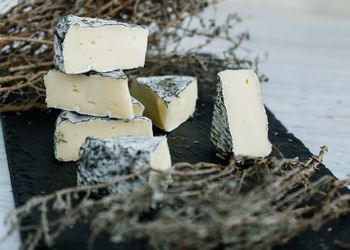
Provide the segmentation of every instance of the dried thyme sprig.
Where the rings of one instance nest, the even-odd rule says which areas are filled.
[[[74,187],[58,191],[52,194],[33,198],[10,216],[11,231],[20,229],[29,233],[27,240],[22,244],[22,249],[34,249],[41,239],[49,246],[68,227],[79,221],[86,221],[91,227],[90,247],[100,232],[108,233],[112,241],[126,241],[132,239],[147,239],[148,247],[152,249],[182,249],[186,248],[211,249],[220,246],[226,249],[268,249],[275,245],[283,243],[298,233],[308,228],[318,228],[330,220],[350,211],[350,194],[336,194],[339,188],[350,184],[350,180],[338,180],[332,176],[325,176],[313,182],[309,181],[323,158],[326,148],[322,148],[320,154],[306,162],[301,162],[296,159],[278,159],[274,157],[238,162],[234,160],[225,166],[205,163],[190,164],[180,163],[174,165],[166,176],[172,178],[163,178],[161,186],[167,188],[155,190],[149,186],[124,195],[108,195],[99,200],[89,198],[91,191],[131,178],[144,173],[135,173],[109,183],[96,186]],[[32,213],[39,213],[39,219],[37,224],[21,226],[22,222]],[[152,215],[148,220],[142,219],[150,209],[152,209]]]
[[[89,0],[72,1],[68,0],[21,0],[18,5],[0,16],[0,112],[11,111],[21,111],[33,108],[45,108],[44,100],[45,90],[42,77],[53,65],[52,32],[60,17],[70,13],[82,16],[87,16],[103,18],[111,18],[121,21],[145,25],[151,30],[145,68],[126,72],[131,79],[141,75],[151,75],[164,74],[164,72],[188,74],[199,74],[204,71],[215,61],[217,65],[233,68],[244,67],[257,67],[258,61],[240,58],[236,55],[236,51],[249,36],[245,32],[231,37],[230,31],[242,20],[236,15],[231,15],[224,24],[219,25],[213,20],[206,20],[200,14],[209,4],[213,4],[217,1],[201,0],[142,1],[134,0],[103,0],[99,1]],[[221,59],[211,58],[195,55],[199,50],[217,39],[227,40],[229,49],[222,51]],[[197,37],[204,38],[203,42],[181,51],[180,44],[187,37]],[[194,27],[192,23],[200,24]]]

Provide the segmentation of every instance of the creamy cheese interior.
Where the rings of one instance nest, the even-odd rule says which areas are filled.
[[[195,110],[196,102],[198,94],[197,86],[197,82],[195,79],[185,90],[180,93],[178,97],[174,98],[172,102],[167,104],[152,91],[149,87],[135,83],[132,86],[131,91],[133,96],[134,96],[143,103],[145,107],[144,114],[147,117],[151,118],[154,125],[168,132],[172,131],[180,125],[185,121],[192,115]]]
[[[85,122],[73,123],[68,120],[63,121],[57,126],[56,131],[55,145],[56,159],[64,161],[76,161],[79,157],[79,149],[87,137],[93,137],[102,139],[117,136],[137,135],[142,136],[153,136],[152,125],[151,121],[147,119],[140,119],[136,117],[132,120],[128,121],[124,120],[109,120],[93,119]]]
[[[233,142],[233,150],[235,155],[258,157],[263,157],[268,155],[271,151],[271,144],[268,139],[268,129],[266,112],[262,100],[262,95],[259,81],[253,70],[227,70],[221,72],[218,74],[222,83],[224,101],[227,112],[229,126]]]
[[[160,171],[164,171],[168,170],[171,166],[171,158],[167,142],[165,138],[151,154],[151,158],[150,162],[151,168]],[[149,182],[151,185],[156,186],[159,184],[160,177],[159,173],[155,171],[151,171],[150,173]]]
[[[198,93],[197,86],[197,82],[193,81],[184,91],[180,93],[179,97],[174,99],[175,100],[168,105],[168,111],[163,121],[165,131],[171,131],[178,127],[178,126],[184,122],[193,114],[195,110],[197,97]]]
[[[68,75],[55,70],[50,70],[44,79],[46,90],[46,100],[48,107],[58,108],[70,111],[74,111],[83,114],[102,116],[106,116],[131,119],[134,114],[131,99],[127,82],[127,79],[117,79],[106,77],[99,75]]]
[[[158,146],[151,154],[151,168],[156,170],[163,171],[164,171],[170,168],[171,166],[171,159],[169,150],[167,142],[165,139],[161,141]]]
[[[92,70],[99,72],[104,72],[119,69],[130,69],[144,66],[147,44],[148,30],[138,27],[131,28],[123,25],[107,25],[99,27],[80,27],[76,25],[72,25],[69,29],[65,37],[63,47],[64,69],[65,73],[83,73]]]
[[[141,116],[142,116],[145,108],[143,104],[136,99],[132,97],[132,103],[134,115]]]

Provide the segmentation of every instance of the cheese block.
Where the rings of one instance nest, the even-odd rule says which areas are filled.
[[[143,104],[139,101],[136,99],[132,97],[132,103],[134,115],[141,116],[142,116],[145,108]]]
[[[46,102],[48,107],[57,108],[70,111],[74,111],[78,113],[99,116],[107,116],[111,117],[132,119],[134,115],[133,108],[126,75],[121,71],[114,71],[103,73],[89,72],[88,74],[68,75],[56,70],[50,70],[44,78],[44,81],[46,89]]]
[[[132,120],[110,119],[103,117],[96,117],[78,114],[73,112],[64,111],[57,117],[54,141],[55,139],[55,158],[61,161],[74,161],[78,159],[80,146],[82,145],[87,137],[108,138],[115,136],[137,135],[148,136],[153,136],[152,124],[149,118],[136,116]]]
[[[132,83],[131,91],[132,95],[143,103],[145,107],[144,115],[152,119],[154,125],[168,132],[173,130],[188,119],[194,112],[198,95],[197,86],[197,80],[195,77],[185,76],[174,76],[171,75],[167,76],[158,76],[137,78],[136,82]]]
[[[149,171],[149,168],[156,170],[157,173],[168,170],[171,166],[171,159],[166,137],[164,136],[155,137],[133,136],[117,137],[101,140],[93,138],[87,138],[80,150],[80,157],[78,162],[77,175],[77,182],[79,186],[90,184],[106,183],[136,172],[143,173],[137,177],[127,181],[121,182],[110,187],[99,194],[114,193],[124,194],[137,188],[141,188],[148,184],[152,186],[157,185],[152,177],[153,171]]]
[[[257,76],[253,70],[226,70],[218,73],[219,81],[217,87],[217,94],[214,105],[211,133],[211,140],[215,148],[223,158],[227,158],[231,155],[253,157],[264,157],[270,154],[271,150],[271,144],[268,138],[268,123],[266,114],[262,99],[262,95],[259,81]]]
[[[68,15],[60,20],[54,31],[54,64],[57,69],[68,74],[75,74],[84,73],[90,71],[104,72],[111,71],[118,69],[130,69],[144,66],[147,46],[148,30],[141,26],[123,23],[112,20],[103,20],[94,18],[80,17],[72,15]]]

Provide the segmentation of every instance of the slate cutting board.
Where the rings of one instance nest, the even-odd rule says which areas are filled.
[[[57,110],[34,110],[21,113],[8,113],[2,114],[2,122],[12,186],[16,207],[21,206],[34,195],[50,193],[58,189],[75,185],[76,181],[75,163],[62,163],[55,160],[53,153],[53,137],[55,120],[60,111]],[[184,161],[193,162],[203,161],[220,163],[220,159],[216,157],[209,140],[210,126],[215,90],[215,84],[205,84],[201,83],[199,87],[199,98],[196,111],[193,117],[174,131],[167,134],[170,149],[173,163]],[[307,231],[295,237],[285,245],[277,247],[277,249],[341,249],[339,245],[335,245],[335,239],[345,243],[350,243],[350,215],[348,214],[326,225],[316,232],[312,231]],[[287,158],[298,157],[302,160],[308,159],[311,155],[310,151],[281,124],[269,110],[267,110],[269,121],[269,136],[273,146],[273,154],[277,156],[283,156]],[[86,249],[86,243],[89,236],[89,231],[86,225],[82,224],[76,226],[62,235],[53,249]],[[140,241],[121,244],[110,244],[104,235],[97,238],[94,249],[144,249],[144,242]],[[332,173],[322,164],[313,179],[316,179]],[[155,134],[165,134],[161,131],[154,128]],[[47,249],[44,245],[39,249]]]

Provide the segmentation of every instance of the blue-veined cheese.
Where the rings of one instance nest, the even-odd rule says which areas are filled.
[[[84,73],[90,71],[105,72],[120,69],[130,69],[144,66],[147,46],[148,30],[141,26],[124,23],[111,20],[104,20],[95,18],[81,17],[69,15],[60,20],[54,31],[54,64],[57,69],[68,74],[75,74]]]
[[[114,71],[102,73],[92,72],[85,74],[80,74],[76,75],[66,74],[56,70],[50,70],[44,78],[44,81],[46,89],[46,102],[48,107],[61,109],[70,111],[74,111],[81,114],[100,116],[106,116],[118,118],[132,119],[134,115],[131,97],[129,91],[127,76],[121,71]]]
[[[125,137],[116,137],[102,140],[93,138],[88,138],[82,146],[80,150],[80,157],[78,162],[77,175],[77,179],[78,185],[96,184],[110,182],[118,178],[137,172],[143,173],[136,178],[113,185],[102,192],[106,193],[126,193],[137,188],[141,188],[148,184],[155,185],[158,183],[153,183],[152,177],[152,173],[159,174],[160,171],[167,171],[171,166],[171,159],[166,137],[165,136],[153,137],[131,136]],[[158,172],[149,171],[149,169],[157,170]]]
[[[117,136],[135,135],[144,136],[153,136],[152,125],[151,120],[145,117],[137,116],[130,120],[116,119],[111,119],[103,117],[97,117],[77,114],[73,112],[64,111],[57,117],[56,126],[54,139],[55,143],[55,158],[61,161],[74,161],[78,159],[79,155],[79,149],[87,137],[106,138]]]
[[[226,70],[218,73],[217,95],[215,100],[211,132],[211,140],[216,150],[222,157],[227,158],[231,155],[253,157],[264,157],[270,154],[271,150],[271,144],[268,138],[268,123],[264,105],[263,106],[262,95],[259,81],[257,76],[253,70]]]
[[[138,78],[132,85],[131,90],[132,95],[145,105],[144,115],[152,119],[154,125],[166,131],[172,131],[185,121],[194,113],[198,94],[197,80],[195,77],[187,76],[176,76],[171,75],[167,76],[162,76],[142,77]]]

